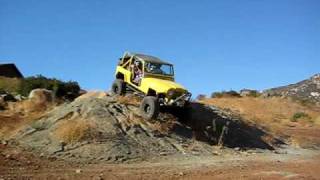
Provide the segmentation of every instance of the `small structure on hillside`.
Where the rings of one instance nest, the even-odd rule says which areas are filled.
[[[259,92],[257,90],[247,89],[244,89],[240,90],[240,96],[244,97],[253,96],[255,97],[258,96]]]
[[[23,78],[23,75],[22,74],[16,66],[15,64],[11,63],[9,64],[0,64],[0,76],[11,78]]]

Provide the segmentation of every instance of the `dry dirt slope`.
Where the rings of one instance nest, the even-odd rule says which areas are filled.
[[[278,97],[266,98],[259,97],[259,98],[248,97],[236,98],[229,97],[227,98],[218,98],[206,99],[202,101],[203,103],[216,106],[239,116],[249,123],[254,124],[268,130],[268,131],[283,137],[290,143],[298,146],[309,147],[318,147],[320,144],[320,106],[314,106],[305,105],[287,98],[282,98]]]
[[[105,95],[101,97],[101,93],[98,95],[85,95],[77,99],[73,102],[64,104],[56,107],[52,110],[43,115],[40,119],[30,122],[16,134],[6,137],[16,142],[21,146],[39,154],[65,160],[87,162],[128,162],[153,158],[164,155],[177,154],[201,155],[205,156],[213,154],[212,145],[220,144],[229,147],[239,147],[243,149],[259,148],[272,150],[282,142],[266,132],[258,128],[245,123],[240,119],[222,111],[212,106],[207,106],[197,103],[192,103],[192,108],[188,114],[182,114],[177,110],[163,110],[158,119],[154,121],[145,121],[139,116],[137,100],[131,97],[116,97]]]
[[[137,110],[138,100],[131,97],[122,98],[107,96],[103,93],[89,93],[72,102],[58,106],[48,112],[42,113],[35,113],[12,114],[16,118],[10,118],[10,112],[0,112],[0,130],[1,134],[0,139],[8,139],[10,144],[0,144],[0,178],[9,179],[126,179],[178,179],[249,179],[317,179],[319,175],[319,152],[312,147],[308,149],[296,148],[289,146],[278,148],[281,141],[269,134],[270,130],[257,121],[245,119],[242,112],[239,116],[238,111],[222,110],[223,106],[239,103],[240,100],[254,102],[247,99],[219,99],[220,105],[215,101],[216,106],[193,103],[191,112],[186,116],[177,111],[163,110],[158,121],[145,121],[141,119]],[[305,124],[298,121],[294,123],[296,126],[301,125],[306,128],[318,128],[314,124]],[[215,146],[223,136],[221,143],[226,147],[221,149]],[[10,125],[9,129],[18,131],[18,133],[7,133],[9,128],[5,125]],[[273,123],[285,128],[287,123]],[[303,139],[309,138],[311,134],[304,134]],[[281,140],[287,141],[290,137],[284,136]],[[220,132],[228,125],[227,132]],[[286,131],[290,135],[296,130]],[[290,122],[288,128],[294,128]],[[268,150],[276,148],[275,152]],[[20,125],[15,128],[14,123]],[[240,148],[227,148],[229,147],[242,147]],[[274,134],[272,128],[270,133]]]

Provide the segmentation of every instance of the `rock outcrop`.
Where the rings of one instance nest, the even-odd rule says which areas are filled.
[[[271,96],[275,96],[288,97],[300,100],[307,101],[318,104],[320,104],[320,74],[317,74],[306,80],[304,80],[295,84],[293,84],[276,88],[269,89],[264,91],[263,94],[266,97]]]
[[[109,162],[117,162],[141,160],[171,154],[187,154],[191,155],[196,154],[207,155],[213,154],[212,145],[217,145],[231,147],[240,147],[241,149],[252,148],[256,148],[273,149],[277,142],[267,142],[262,138],[267,135],[264,131],[243,123],[240,119],[233,117],[214,107],[193,103],[188,113],[177,109],[163,109],[158,119],[151,121],[144,120],[139,114],[139,107],[132,96],[124,97],[111,96],[104,93],[91,93],[78,98],[74,102],[62,104],[46,114],[40,119],[33,122],[11,138],[16,141],[21,145],[40,154],[66,160],[86,162],[104,161]]]
[[[39,103],[52,103],[54,99],[54,96],[52,91],[51,90],[43,89],[35,89],[31,91],[28,98],[34,102]]]

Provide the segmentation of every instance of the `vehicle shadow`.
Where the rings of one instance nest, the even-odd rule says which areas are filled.
[[[238,147],[242,149],[254,149],[256,148],[273,150],[276,147],[285,143],[261,128],[249,124],[242,120],[238,117],[234,117],[222,111],[217,108],[199,103],[191,103],[190,108],[186,110],[180,109],[174,108],[176,109],[169,108],[162,111],[172,114],[177,117],[178,121],[183,124],[191,128],[192,132],[192,136],[197,140],[201,141],[206,142],[212,145],[219,145],[228,147],[233,148]],[[190,138],[190,133],[181,132],[180,134],[189,138]],[[175,132],[179,133],[179,128],[180,130],[183,128],[176,127]]]

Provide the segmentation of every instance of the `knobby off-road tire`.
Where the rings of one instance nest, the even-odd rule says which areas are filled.
[[[159,114],[160,109],[160,105],[157,98],[152,96],[148,96],[144,97],[140,106],[140,109],[141,115],[144,119],[149,120],[157,118],[157,117]]]
[[[123,80],[119,79],[117,79],[113,82],[111,90],[113,94],[120,95],[124,95],[126,90],[126,85]]]
[[[185,106],[181,108],[181,117],[180,117],[183,121],[187,122],[192,119],[192,106],[190,102],[189,101],[184,105]]]

